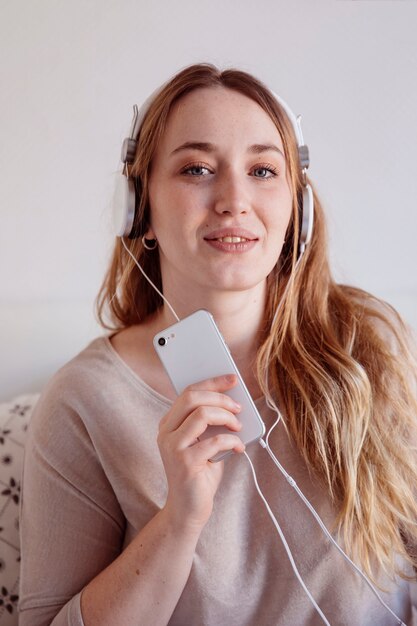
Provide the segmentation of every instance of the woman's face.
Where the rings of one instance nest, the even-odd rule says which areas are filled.
[[[172,109],[165,132],[154,156],[149,183],[150,215],[151,227],[146,237],[156,237],[159,245],[162,278],[164,290],[188,289],[191,298],[197,289],[220,291],[242,291],[265,285],[266,278],[275,265],[280,254],[291,213],[292,201],[281,138],[271,118],[256,102],[235,91],[221,87],[200,88],[181,98]]]

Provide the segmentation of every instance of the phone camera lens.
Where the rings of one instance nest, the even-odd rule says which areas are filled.
[[[166,339],[164,337],[160,337],[158,340],[158,344],[161,346],[164,346],[166,343]]]

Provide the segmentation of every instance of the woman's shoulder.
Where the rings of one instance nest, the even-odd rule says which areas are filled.
[[[416,338],[413,330],[392,305],[382,299],[362,290],[350,287],[343,287],[352,305],[355,331],[352,335],[351,354],[364,368],[370,378],[374,391],[375,397],[383,398],[387,405],[393,403],[400,397],[407,398],[414,414],[417,406],[417,349]]]
[[[70,360],[55,372],[43,388],[33,413],[31,421],[31,430],[42,429],[51,429],[55,430],[73,423],[80,422],[80,417],[86,412],[85,407],[94,407],[95,401],[101,390],[108,388],[112,375],[111,359],[109,354],[108,337],[102,336],[96,338]]]
[[[142,410],[146,409],[146,415],[158,415],[166,411],[171,403],[156,386],[156,390],[146,377],[142,377],[141,372],[152,371],[151,359],[148,355],[149,350],[142,351],[143,363],[141,361],[139,370],[114,347],[113,340],[117,335],[96,338],[55,373],[43,389],[32,419],[42,429],[51,427],[55,430],[62,428],[68,430],[70,424],[92,433],[105,424],[112,431],[121,419],[130,420],[134,414],[137,420]],[[137,334],[123,333],[128,339],[127,346],[140,345]]]
[[[397,355],[405,352],[416,355],[415,338],[413,330],[398,311],[388,302],[362,289],[346,285],[338,285],[353,307],[355,320],[361,333],[366,341],[366,337],[372,335],[378,338],[392,354]]]
[[[40,396],[57,394],[63,399],[75,392],[79,393],[95,384],[102,386],[106,384],[106,378],[111,377],[111,356],[109,352],[109,337],[105,336],[99,336],[93,340],[83,349],[56,371],[46,385]]]

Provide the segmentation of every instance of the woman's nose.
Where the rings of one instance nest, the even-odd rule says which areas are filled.
[[[250,212],[251,208],[250,200],[243,180],[235,174],[229,171],[223,175],[222,179],[218,183],[216,191],[214,206],[216,212],[220,214],[234,215],[243,214]]]

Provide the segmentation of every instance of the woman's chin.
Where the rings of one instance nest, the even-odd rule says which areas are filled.
[[[266,278],[251,278],[246,272],[246,275],[237,275],[231,276],[223,275],[213,276],[211,280],[205,280],[202,286],[206,289],[211,291],[214,293],[236,293],[247,292],[259,289],[266,283]]]

